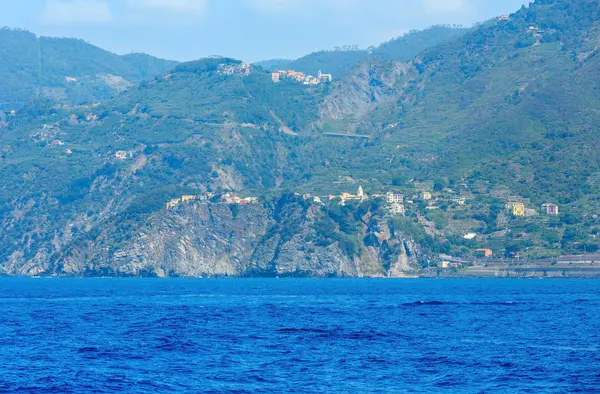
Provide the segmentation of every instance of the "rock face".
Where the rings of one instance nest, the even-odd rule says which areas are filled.
[[[365,62],[355,69],[352,74],[348,75],[337,85],[335,90],[327,97],[321,108],[321,116],[326,119],[352,119],[357,120],[366,115],[380,104],[397,97],[401,90],[410,80],[410,75],[414,71],[411,63],[394,62],[385,65],[378,63],[371,63]]]
[[[273,276],[332,277],[400,277],[416,274],[419,252],[411,242],[389,234],[378,244],[365,246],[362,240],[367,226],[356,234],[355,239],[360,239],[360,251],[350,254],[340,246],[340,242],[322,242],[319,238],[319,227],[315,225],[325,214],[322,206],[301,201],[278,204],[271,203],[243,205],[211,204],[195,202],[156,213],[136,231],[110,231],[78,248],[70,248],[68,254],[61,256],[45,275],[95,276],[224,277]],[[119,239],[119,234],[134,234],[126,239]]]

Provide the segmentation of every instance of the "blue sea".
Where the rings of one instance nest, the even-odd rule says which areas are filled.
[[[0,279],[0,392],[65,393],[114,392],[319,393],[455,392],[460,393],[497,392],[600,392],[600,281],[574,280],[351,280],[251,279],[228,280],[138,279]]]

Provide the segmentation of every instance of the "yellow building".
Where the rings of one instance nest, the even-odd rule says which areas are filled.
[[[181,199],[174,199],[168,202],[167,201],[166,207],[167,211],[169,209],[175,208],[181,201]]]
[[[523,203],[512,203],[511,206],[511,212],[513,216],[518,217],[524,217],[526,213],[525,206]]]
[[[428,201],[432,199],[432,194],[429,192],[422,192],[420,196],[422,200],[424,200]]]
[[[188,201],[192,201],[197,199],[197,197],[192,195],[184,195],[183,197],[182,195],[181,201],[184,203]]]

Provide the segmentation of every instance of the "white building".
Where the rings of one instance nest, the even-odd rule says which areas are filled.
[[[396,193],[392,192],[389,192],[386,194],[387,202],[390,204],[396,203],[401,204],[404,202],[404,196],[401,194]]]

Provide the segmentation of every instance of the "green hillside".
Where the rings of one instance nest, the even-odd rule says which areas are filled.
[[[111,53],[78,39],[38,37],[32,33],[22,30],[0,29],[0,75],[4,83],[0,87],[0,102],[7,108],[18,107],[33,99],[48,98],[56,101],[74,104],[95,102],[109,98],[121,91],[143,80],[168,72],[177,63],[156,58],[143,54],[136,54],[121,56]]]
[[[413,31],[403,36],[391,40],[377,47],[366,50],[362,50],[355,48],[340,49],[316,52],[292,61],[278,60],[258,64],[269,70],[284,69],[291,69],[315,76],[320,71],[332,74],[335,80],[341,78],[362,62],[371,60],[390,61],[409,61],[426,49],[439,45],[465,33],[468,29],[440,26],[435,26],[421,31]]]
[[[518,242],[506,236],[499,244],[534,253],[548,253],[542,249],[557,247],[557,243],[540,240],[539,234],[549,233],[561,235],[566,231],[577,233],[576,242],[563,242],[561,247],[569,247],[581,252],[599,248],[595,235],[599,225],[594,214],[600,207],[596,198],[598,166],[598,120],[594,109],[597,104],[597,47],[600,10],[596,1],[557,0],[538,1],[510,16],[509,20],[493,20],[446,44],[426,51],[417,57],[404,75],[407,82],[381,98],[369,113],[350,121],[357,132],[374,136],[372,142],[363,146],[361,156],[353,156],[344,164],[356,177],[363,178],[379,168],[397,179],[427,181],[466,187],[462,193],[471,197],[475,192],[482,204],[505,204],[507,195],[524,199],[530,208],[540,211],[541,203],[552,202],[561,204],[564,222],[545,222],[543,218],[509,222],[508,231],[521,231]],[[488,223],[477,230],[485,232],[504,231],[507,227],[503,220],[497,221],[497,213],[476,213],[468,214]],[[348,87],[375,80],[374,75],[359,71],[338,85],[343,97],[349,97]],[[446,222],[452,222],[459,214],[450,210],[443,217]],[[335,108],[340,108],[344,102],[336,97]],[[376,80],[391,79],[389,73]],[[350,108],[358,108],[357,103],[349,102]],[[371,100],[367,94],[363,100]]]
[[[394,258],[402,255],[401,250],[417,250],[424,266],[439,264],[439,252],[471,260],[476,248],[491,248],[496,257],[548,258],[563,253],[582,253],[600,250],[599,185],[600,177],[598,97],[600,10],[598,1],[568,0],[541,0],[510,15],[509,20],[490,20],[469,31],[436,28],[384,44],[335,82],[311,86],[289,81],[274,84],[266,70],[226,58],[213,58],[180,64],[166,74],[145,80],[98,106],[56,107],[53,100],[31,102],[16,113],[0,113],[0,170],[4,181],[0,188],[0,259],[7,272],[54,272],[66,250],[76,258],[94,250],[120,251],[142,243],[149,219],[159,223],[168,200],[188,194],[236,192],[248,196],[259,196],[278,225],[264,229],[264,241],[279,245],[267,262],[276,264],[280,250],[295,233],[280,223],[288,191],[321,197],[329,219],[316,220],[304,248],[328,248],[367,265],[373,254],[388,256],[386,238],[395,242]],[[141,55],[114,57],[80,42],[40,40],[49,58],[40,65],[54,76],[65,75],[79,80],[100,67],[114,76],[118,59],[122,79],[142,79],[160,71],[161,62]],[[360,184],[371,196],[393,190],[406,196],[405,216],[391,214],[384,199],[344,207],[327,196],[356,190]],[[90,50],[90,63],[70,66],[78,57],[61,56],[70,49]],[[23,64],[34,58],[25,45],[5,45],[3,49],[18,53]],[[19,69],[4,63],[9,78],[31,76],[30,66]],[[557,203],[561,214],[549,216],[541,204]],[[38,40],[28,33],[9,31],[14,40]],[[77,97],[109,97],[82,87]],[[436,46],[441,30],[453,36]],[[524,204],[522,215],[511,209],[514,203]],[[18,94],[35,94],[37,84]],[[219,221],[208,214],[199,221]],[[46,87],[61,80],[44,79]],[[332,57],[327,72],[337,67]],[[232,218],[240,212],[231,207]],[[370,245],[378,251],[365,252]]]

